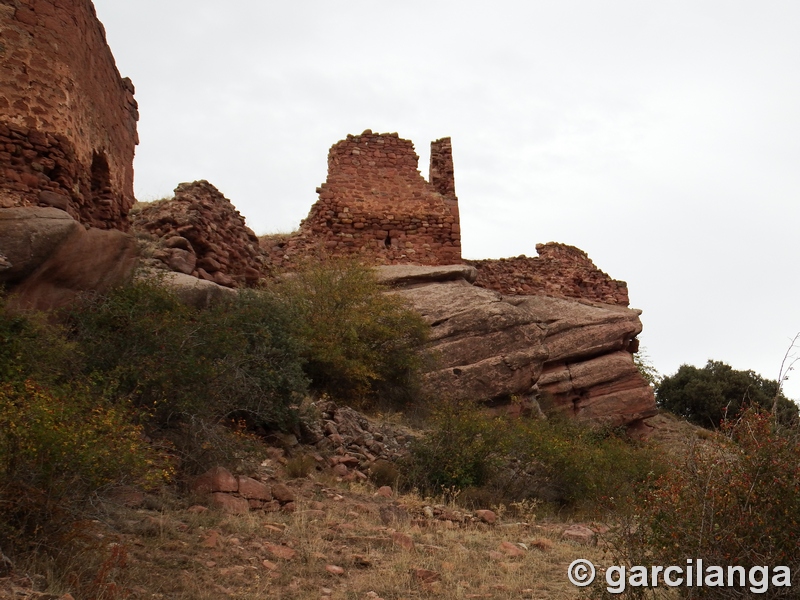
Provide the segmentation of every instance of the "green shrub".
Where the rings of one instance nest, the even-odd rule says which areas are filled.
[[[540,487],[540,491],[534,495],[543,500],[556,501],[563,506],[577,507],[595,512],[603,510],[618,510],[626,506],[635,495],[638,487],[664,469],[661,460],[651,447],[631,440],[623,429],[587,423],[552,415],[548,420],[519,420],[511,425],[510,453],[519,461],[521,473],[527,473],[527,479]],[[526,477],[515,476],[506,482],[507,491],[516,499],[526,495],[525,484]]]
[[[418,391],[417,380],[421,359],[418,349],[425,340],[428,328],[420,316],[408,308],[399,297],[386,293],[375,277],[373,270],[350,261],[339,260],[313,264],[285,278],[270,290],[280,302],[285,313],[290,314],[293,333],[300,342],[306,363],[305,369],[315,388],[337,400],[352,403],[366,403],[381,400],[401,404],[410,401]]]
[[[739,414],[744,408],[751,406],[771,410],[776,394],[778,398],[778,419],[785,424],[798,421],[798,407],[780,392],[776,381],[766,379],[752,371],[739,371],[722,362],[710,360],[702,369],[689,365],[682,365],[674,375],[664,377],[656,389],[656,396],[659,406],[698,425],[708,428],[717,428],[726,416]]]
[[[142,282],[115,290],[107,296],[90,299],[72,311],[71,317],[75,338],[83,356],[85,372],[107,398],[129,400],[142,412],[151,428],[163,428],[179,422],[187,423],[193,419],[218,420],[234,413],[251,415],[256,419],[286,428],[294,419],[294,406],[305,392],[306,382],[297,345],[292,338],[286,317],[269,295],[244,292],[208,310],[200,311],[183,304],[169,291],[151,283]]]
[[[554,417],[547,420],[494,417],[467,403],[447,403],[434,412],[431,431],[413,445],[411,458],[404,467],[406,485],[433,495],[451,489],[484,488],[491,491],[497,502],[510,502],[533,498],[550,502],[562,507],[586,509],[597,512],[603,509],[617,509],[625,505],[634,495],[637,486],[663,470],[657,454],[650,448],[632,441],[621,431]],[[470,495],[484,497],[486,493],[471,489]]]
[[[73,380],[77,374],[76,350],[74,344],[69,340],[67,332],[53,320],[48,320],[44,314],[26,314],[14,313],[6,308],[5,298],[0,292],[0,382],[21,382],[29,379],[54,384],[63,383]]]
[[[413,444],[410,461],[403,465],[405,486],[420,488],[423,492],[434,495],[446,490],[458,490],[487,484],[496,469],[500,468],[506,456],[507,444],[507,424],[501,419],[488,416],[475,405],[465,401],[448,401],[441,404],[431,413],[431,431]]]

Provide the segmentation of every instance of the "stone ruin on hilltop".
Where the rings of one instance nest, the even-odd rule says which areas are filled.
[[[396,133],[377,134],[368,129],[358,136],[349,135],[329,150],[327,181],[317,188],[319,197],[297,232],[281,239],[274,236],[266,236],[261,243],[275,271],[290,269],[306,256],[356,256],[366,263],[378,265],[444,265],[466,263],[478,269],[476,285],[508,295],[544,294],[628,306],[628,296],[626,283],[614,280],[596,267],[584,252],[574,247],[556,243],[539,244],[536,248],[540,256],[492,260],[463,260],[461,254],[461,231],[455,186],[451,138],[445,138],[432,142],[429,181],[425,181],[418,171],[418,159],[412,142],[399,138]]]
[[[328,154],[328,180],[317,189],[319,198],[295,234],[277,244],[265,248],[277,269],[294,266],[298,257],[310,254],[337,257],[356,255],[373,264],[401,264],[441,265],[461,263],[461,242],[458,206],[454,182],[452,152],[450,138],[444,138],[431,143],[430,182],[424,180],[418,169],[419,159],[411,141],[400,138],[396,133],[378,134],[366,129],[361,135],[351,135],[332,146]]]
[[[50,309],[68,304],[82,291],[103,292],[131,277],[138,253],[147,266],[172,271],[163,276],[189,302],[201,307],[233,293],[229,288],[259,285],[262,280],[289,271],[311,257],[354,257],[371,266],[432,325],[427,350],[439,359],[423,377],[431,393],[520,408],[547,396],[554,407],[576,416],[619,424],[639,423],[656,412],[652,389],[640,375],[632,359],[642,327],[638,311],[628,309],[627,286],[599,270],[582,250],[554,242],[537,246],[539,257],[473,261],[462,260],[459,203],[455,190],[451,139],[433,141],[428,182],[419,172],[413,144],[394,133],[350,135],[329,149],[327,181],[317,189],[319,198],[295,234],[257,238],[230,201],[207,181],[179,185],[173,199],[133,208],[133,162],[138,114],[133,85],[119,74],[91,0],[0,0],[0,283],[10,290],[9,304],[25,308]]]

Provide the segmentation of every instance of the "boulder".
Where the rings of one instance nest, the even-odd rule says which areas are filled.
[[[55,208],[20,207],[0,209],[0,252],[4,257],[8,266],[0,270],[0,283],[18,283],[30,275],[37,269],[71,236],[83,227],[68,214]]]
[[[44,228],[32,227],[30,221],[20,221],[21,231],[5,236],[0,231],[0,239],[12,249],[12,256],[7,255],[13,267],[7,271],[15,271],[15,267],[21,267],[17,274],[30,272],[31,267],[36,269],[13,289],[10,305],[21,309],[50,310],[68,305],[79,294],[88,291],[102,293],[131,279],[137,258],[137,246],[134,237],[117,230],[85,229],[67,215],[68,221],[62,217],[54,215],[53,219],[36,217],[33,223],[47,222]],[[13,257],[21,249],[21,259],[18,263]],[[55,209],[36,209],[52,211],[66,215]]]
[[[464,278],[409,286],[392,291],[404,298],[432,325],[427,350],[434,359],[434,368],[424,375],[425,387],[434,395],[497,403],[510,401],[512,397],[541,399],[551,408],[564,411],[578,417],[606,422],[613,425],[631,424],[656,413],[652,388],[640,375],[633,361],[636,337],[642,330],[639,311],[616,305],[546,296],[523,296],[505,297],[494,291],[473,286]]]
[[[221,286],[211,281],[207,281],[183,273],[153,269],[143,269],[137,276],[143,279],[149,279],[157,281],[172,290],[183,303],[199,308],[206,308],[218,302],[235,296],[235,290]]]

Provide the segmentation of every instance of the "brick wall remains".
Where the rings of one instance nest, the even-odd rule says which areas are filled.
[[[349,135],[329,149],[327,181],[318,188],[319,199],[313,206],[297,233],[277,243],[271,238],[263,245],[278,269],[290,266],[301,256],[316,254],[338,257],[356,255],[373,264],[402,264],[441,265],[461,262],[461,252],[458,204],[454,186],[452,152],[449,137],[432,143],[430,184],[418,172],[418,159],[412,142],[399,138],[397,134],[376,134],[367,130],[358,136]]]
[[[0,0],[0,208],[41,205],[62,208],[82,223],[96,227],[127,229],[126,215],[133,204],[133,158],[137,138],[136,125],[138,114],[132,82],[120,76],[91,0]]]
[[[545,295],[566,298],[575,298],[623,306],[629,306],[628,290],[626,282],[614,280],[594,265],[585,252],[572,246],[552,242],[545,244],[537,244],[538,257],[528,257],[523,255],[513,258],[464,261],[478,269],[476,285],[493,290],[506,295]]]
[[[131,212],[131,229],[138,234],[155,238],[156,246],[153,256],[171,270],[184,273],[228,287],[238,287],[256,284],[266,270],[258,239],[237,210],[215,187],[206,181],[198,181],[178,185],[174,198],[141,205]]]

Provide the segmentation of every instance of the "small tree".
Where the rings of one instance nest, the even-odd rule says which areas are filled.
[[[705,367],[699,368],[689,365],[682,365],[674,375],[664,377],[657,388],[656,395],[659,406],[705,428],[716,428],[726,416],[738,414],[745,407],[754,406],[769,410],[777,403],[778,421],[785,424],[796,421],[798,417],[798,407],[781,393],[778,382],[764,378],[753,371],[739,371],[722,362],[709,360]]]

